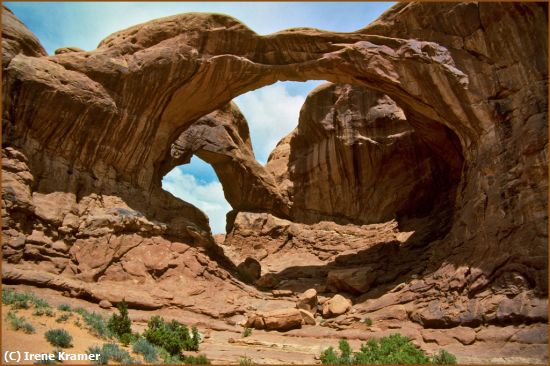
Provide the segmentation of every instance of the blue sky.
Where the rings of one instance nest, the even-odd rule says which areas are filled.
[[[226,2],[37,2],[4,2],[39,39],[50,55],[59,47],[75,46],[88,50],[95,49],[100,40],[114,32],[156,18],[187,12],[211,12],[228,14],[238,19],[259,34],[267,34],[293,27],[310,27],[334,31],[349,32],[362,28],[374,20],[394,3],[386,2],[259,2],[252,3]],[[264,165],[275,144],[296,126],[300,108],[309,92],[323,81],[309,81],[304,83],[292,82],[280,82],[239,96],[235,100],[248,121],[254,150],[257,160]],[[213,170],[209,165],[194,157],[190,164],[175,168],[163,179],[163,187],[178,196],[202,209],[209,217],[213,233],[225,232],[225,213],[231,209],[223,196],[223,190]]]

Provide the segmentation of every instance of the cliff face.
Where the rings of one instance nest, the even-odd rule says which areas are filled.
[[[162,175],[195,153],[214,165],[234,210],[235,229],[229,233],[227,244],[247,235],[268,258],[276,251],[293,255],[292,246],[280,247],[298,239],[307,252],[320,235],[326,235],[326,244],[339,240],[328,253],[324,244],[314,249],[311,260],[321,267],[310,276],[321,278],[328,289],[349,290],[350,279],[363,278],[370,284],[355,288],[356,301],[370,311],[407,306],[407,318],[425,327],[445,328],[466,325],[547,322],[547,10],[545,4],[529,3],[432,4],[400,3],[363,30],[344,34],[299,28],[261,37],[231,17],[208,14],[183,14],[142,24],[113,34],[92,51],[67,50],[47,57],[34,36],[6,10],[3,15],[3,110],[3,224],[5,280],[74,288],[94,298],[95,284],[102,279],[121,284],[140,277],[148,287],[167,280],[169,293],[182,275],[212,300],[221,289],[244,295],[254,291],[233,280],[233,269],[212,239],[205,214],[160,189]],[[265,169],[254,162],[243,119],[228,103],[237,95],[280,80],[324,79],[336,83],[313,92],[301,113],[299,128],[279,144]],[[350,235],[363,238],[371,234],[371,226],[348,232],[337,224],[371,224],[396,218],[399,224],[379,227],[391,249],[362,240],[350,246]],[[179,303],[164,293],[154,295],[156,306]],[[158,262],[136,268],[133,263],[153,252]],[[248,247],[233,247],[232,259],[256,253]],[[334,267],[339,270],[363,268],[363,272],[327,274]],[[337,257],[340,252],[350,248],[363,255]],[[220,314],[237,303],[217,302]],[[102,250],[101,261],[85,254]],[[302,271],[280,275],[299,279]],[[61,273],[63,285],[50,277]],[[318,220],[333,221],[326,226]]]
[[[440,209],[437,215],[445,215],[445,210],[452,207],[454,200],[454,190],[460,178],[462,163],[462,156],[458,142],[449,130],[436,125],[428,132],[444,136],[440,143],[447,146],[449,156],[453,155],[453,166],[448,166],[407,121],[403,110],[387,95],[358,86],[329,84],[320,87],[309,95],[301,111],[298,126],[272,153],[266,168],[273,172],[279,184],[286,188],[286,194],[292,203],[291,215],[294,220],[306,223],[326,220],[364,224],[382,222],[407,216],[426,217],[437,204]]]

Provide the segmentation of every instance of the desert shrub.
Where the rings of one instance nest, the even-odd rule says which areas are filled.
[[[30,306],[27,300],[16,300],[12,302],[12,309],[28,309]]]
[[[368,326],[372,326],[373,323],[371,318],[367,317],[363,320],[363,323]]]
[[[182,350],[193,351],[197,351],[199,347],[200,337],[198,330],[193,326],[191,334],[190,336],[189,330],[186,326],[174,320],[170,322],[165,322],[161,316],[153,316],[148,323],[148,328],[144,331],[143,336],[152,344],[165,349],[169,353],[172,355],[179,355]]]
[[[124,333],[123,335],[119,337],[120,342],[125,346],[127,346],[132,343],[136,341],[140,338],[140,335],[137,333]]]
[[[64,348],[68,348],[72,346],[72,337],[66,330],[62,329],[51,329],[44,334],[47,341],[54,346]]]
[[[87,351],[88,354],[96,354],[100,356],[95,360],[91,361],[94,364],[106,365],[108,362],[109,358],[107,353],[100,347],[96,345],[89,347]]]
[[[55,313],[50,309],[52,308],[40,307],[42,308],[37,308],[33,313],[34,316],[41,316],[45,315],[46,316],[51,317],[55,316]]]
[[[14,313],[10,311],[7,315],[7,318],[13,330],[17,330],[15,331],[21,330],[26,333],[29,334],[35,333],[35,329],[33,325],[27,321],[24,317],[17,317]]]
[[[71,315],[70,313],[66,313],[61,315],[56,319],[56,322],[60,323],[65,322],[71,317]]]
[[[203,354],[201,354],[197,356],[185,356],[184,358],[184,362],[185,364],[202,365],[207,365],[211,363],[209,359]]]
[[[160,349],[159,352],[164,364],[172,365],[177,364],[184,364],[184,362],[181,357],[180,355],[170,355],[169,353],[162,349]]]
[[[128,306],[124,300],[116,305],[119,312],[119,314],[113,314],[109,320],[107,326],[111,333],[119,338],[125,334],[131,334],[131,322],[128,316]]]
[[[35,296],[34,294],[26,292],[24,293],[19,293],[9,289],[2,289],[2,303],[6,305],[13,305],[14,303],[18,306],[22,306],[25,308],[29,307],[28,303],[33,304],[37,308],[48,308],[49,304],[45,301]]]
[[[63,311],[72,311],[71,307],[67,304],[60,304],[57,308],[58,310]]]
[[[112,338],[112,334],[108,327],[106,322],[104,318],[100,314],[93,312],[89,312],[80,306],[79,308],[75,309],[74,311],[82,316],[82,318],[89,328],[91,333],[96,336],[104,339],[108,339]]]
[[[33,364],[38,365],[48,365],[54,364],[58,363],[54,360],[50,360],[49,358],[45,358],[45,359],[35,361]]]
[[[456,358],[454,355],[443,349],[441,349],[437,354],[433,356],[432,361],[433,364],[456,364]]]
[[[54,355],[54,359],[53,360],[47,359],[45,359],[34,362],[34,364],[43,364],[41,365],[48,364],[55,364],[64,362],[60,359],[59,354],[62,350],[58,348],[56,349],[54,349],[51,353]]]
[[[246,365],[244,366],[254,365],[254,364],[253,360],[249,357],[245,356],[241,356],[239,360],[239,365]]]
[[[136,360],[131,357],[129,353],[125,350],[120,348],[117,344],[113,343],[107,343],[102,345],[102,354],[106,355],[107,359],[123,364],[135,364]]]
[[[349,344],[346,340],[341,340],[339,344],[340,353],[338,355],[331,346],[321,354],[321,362],[324,364],[428,364],[432,361],[427,357],[423,351],[411,343],[410,339],[399,334],[394,334],[382,338],[378,341],[374,339],[369,340],[366,344],[362,344],[359,352],[353,353]]]
[[[166,365],[183,365],[183,361],[179,355],[172,355],[167,352],[161,348],[158,349],[160,358],[162,358],[162,363]]]
[[[132,344],[132,350],[134,353],[143,355],[145,361],[148,363],[156,362],[158,359],[158,354],[157,350],[154,345],[147,340],[142,338],[140,338]]]
[[[252,335],[252,328],[249,328],[245,327],[242,335],[243,339],[244,337],[248,337]]]

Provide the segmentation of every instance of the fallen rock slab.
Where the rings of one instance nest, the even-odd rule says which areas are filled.
[[[303,320],[302,314],[298,309],[292,308],[285,309],[279,309],[262,313],[252,314],[248,319],[244,327],[260,329],[283,331],[301,327]]]

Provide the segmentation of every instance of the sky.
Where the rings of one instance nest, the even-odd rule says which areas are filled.
[[[362,29],[395,3],[388,2],[262,2],[108,2],[3,2],[38,37],[48,54],[52,54],[58,47],[75,46],[87,50],[95,49],[101,40],[112,33],[137,24],[157,18],[187,12],[210,12],[227,14],[235,17],[257,33],[263,35],[294,27],[308,27],[341,32],[349,32]],[[324,81],[313,80],[306,82],[279,82],[241,95],[234,100],[248,121],[255,157],[261,164],[265,164],[270,153],[278,141],[296,127],[300,109],[308,93]],[[225,233],[225,215],[231,208],[223,196],[223,189],[212,168],[197,157],[193,157],[190,164],[176,167],[164,177],[162,184],[164,189],[196,206],[208,215],[213,233]]]

